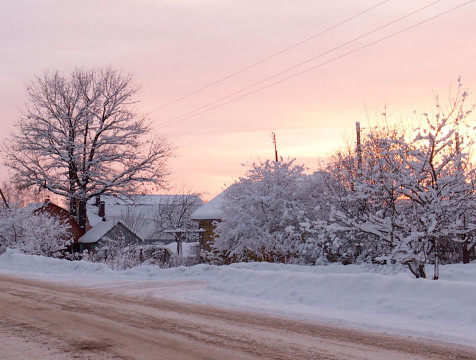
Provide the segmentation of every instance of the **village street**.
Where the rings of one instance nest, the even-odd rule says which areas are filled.
[[[87,287],[74,287],[9,276],[0,275],[0,338],[1,360],[31,359],[191,359],[419,359],[476,359],[476,350],[459,345],[451,345],[438,342],[411,339],[385,334],[375,334],[328,325],[321,325],[245,312],[230,311],[212,307],[177,302],[134,295],[133,288],[122,292],[120,286],[103,289],[97,286]],[[174,287],[205,287],[201,281],[184,282],[148,282],[148,286],[163,287],[165,292],[174,291]]]

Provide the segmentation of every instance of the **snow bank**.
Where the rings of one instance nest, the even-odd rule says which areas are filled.
[[[70,277],[74,275],[76,279],[85,279],[93,277],[111,279],[158,280],[187,280],[191,279],[202,280],[207,280],[214,276],[219,270],[217,266],[202,264],[192,267],[184,267],[184,266],[168,269],[162,269],[157,266],[141,266],[123,271],[114,271],[104,264],[85,261],[71,261],[63,259],[57,259],[33,255],[25,255],[15,250],[7,249],[5,253],[0,256],[0,271],[12,274],[20,274],[28,276],[41,277],[48,274],[48,277]]]
[[[305,271],[281,271],[238,269],[228,268],[222,270],[209,282],[210,295],[214,302],[223,303],[220,298],[226,296],[223,300],[236,306],[294,315],[310,319],[331,320],[377,329],[386,329],[399,332],[476,344],[476,282],[459,281],[414,279],[404,274],[393,276],[370,273],[333,273],[321,274]],[[476,264],[466,265],[466,272],[473,274],[473,280],[476,273]],[[455,266],[447,273],[453,277],[457,273],[464,270]]]

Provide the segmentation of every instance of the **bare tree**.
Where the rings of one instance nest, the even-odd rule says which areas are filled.
[[[196,225],[192,223],[190,217],[193,212],[202,205],[201,194],[186,190],[183,187],[180,194],[164,196],[162,201],[161,201],[159,210],[152,214],[152,218],[156,225],[157,232],[162,233],[167,230],[183,230],[184,233],[189,230],[195,229]],[[175,237],[180,236],[176,232]],[[193,237],[193,235],[188,234],[188,235]]]
[[[0,200],[3,204],[2,205],[8,204],[10,206],[22,207],[32,203],[42,203],[48,198],[59,205],[62,199],[50,193],[44,188],[20,188],[16,183],[15,179],[11,179],[0,184],[5,200],[6,201]]]
[[[27,90],[28,99],[24,110],[17,123],[17,131],[9,136],[4,146],[4,160],[6,165],[12,169],[21,187],[39,187],[66,198],[69,204],[71,214],[77,216],[81,227],[85,228],[85,205],[90,198],[103,194],[118,194],[136,191],[138,186],[145,184],[151,184],[161,188],[165,188],[166,163],[172,152],[169,142],[164,138],[147,138],[150,128],[147,118],[137,114],[135,96],[140,88],[133,83],[132,77],[109,68],[89,70],[74,70],[68,77],[57,71],[44,73],[29,84]]]

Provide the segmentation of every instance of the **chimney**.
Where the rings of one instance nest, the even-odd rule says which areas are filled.
[[[100,198],[101,198],[100,195],[97,195],[95,198],[95,203],[94,205],[98,207],[99,207],[101,201]]]
[[[100,201],[99,203],[98,216],[100,217],[104,217],[105,215],[105,203],[104,201]]]

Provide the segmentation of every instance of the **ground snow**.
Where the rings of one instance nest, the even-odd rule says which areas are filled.
[[[23,275],[31,277],[47,277],[48,279],[70,277],[75,274],[75,279],[105,279],[158,280],[187,280],[191,279],[202,280],[208,280],[219,271],[219,267],[205,264],[197,265],[193,267],[186,267],[182,266],[168,269],[162,269],[157,266],[146,265],[122,271],[115,271],[111,269],[103,263],[96,263],[85,261],[71,261],[63,259],[56,259],[33,255],[25,255],[20,253],[15,250],[8,249],[5,253],[0,256],[0,272],[7,274],[14,274]]]
[[[142,266],[125,271],[113,271],[103,264],[71,261],[24,255],[9,249],[0,258],[0,271],[4,273],[61,280],[74,274],[76,279],[83,279],[85,284],[100,280],[104,282],[114,279],[136,282],[140,280],[177,281],[197,280],[206,282],[203,288],[184,288],[182,292],[167,295],[155,284],[156,290],[146,284],[141,291],[149,296],[171,296],[175,299],[259,311],[296,317],[313,321],[323,320],[378,330],[435,338],[476,345],[476,263],[441,266],[439,281],[412,278],[407,272],[390,275],[372,272],[364,266],[352,265],[304,266],[261,263],[243,263],[226,266],[202,265],[164,269],[153,266]]]

